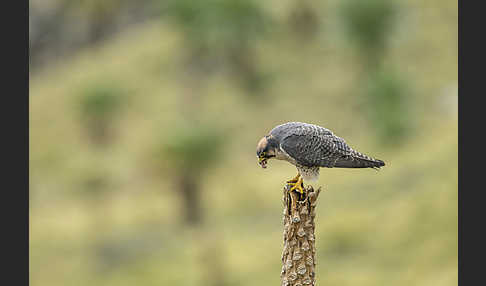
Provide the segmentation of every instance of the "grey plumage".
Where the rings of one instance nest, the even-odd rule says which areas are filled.
[[[371,168],[378,169],[386,164],[381,160],[374,159],[355,150],[348,146],[345,140],[333,134],[333,132],[323,127],[312,124],[297,122],[289,122],[275,127],[264,139],[265,144],[261,144],[257,155],[267,150],[274,150],[271,156],[281,160],[285,160],[295,165],[304,179],[313,181],[318,179],[320,167],[335,168]]]
[[[257,157],[262,168],[266,168],[267,161],[273,158],[287,161],[296,166],[301,178],[298,176],[289,182],[295,183],[293,188],[299,189],[302,194],[303,190],[301,184],[302,180],[311,181],[317,180],[319,176],[320,167],[335,168],[369,168],[378,169],[386,164],[382,160],[374,159],[355,150],[348,146],[345,140],[333,134],[333,132],[323,127],[312,124],[297,122],[289,122],[284,124],[276,126],[264,137],[257,143]]]
[[[333,168],[331,167],[352,168],[377,168],[384,166],[384,162],[370,157],[360,153],[354,150],[346,144],[345,140],[333,134],[330,130],[323,127],[312,124],[296,122],[291,122],[276,126],[269,134],[273,136],[280,144],[280,148],[294,159],[300,165],[307,167],[311,167],[315,166]]]
[[[311,167],[315,166],[333,168],[333,167],[346,168],[377,168],[384,166],[384,162],[367,156],[356,151],[349,147],[343,139],[333,134],[329,129],[312,124],[297,122],[289,122],[275,127],[270,133],[280,144],[280,148],[293,158],[300,165],[307,167]]]

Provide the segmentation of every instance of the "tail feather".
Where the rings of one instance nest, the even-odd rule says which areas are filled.
[[[384,161],[377,159],[372,158],[363,154],[353,150],[351,154],[340,158],[335,162],[334,167],[343,168],[369,168],[378,169],[385,165]]]

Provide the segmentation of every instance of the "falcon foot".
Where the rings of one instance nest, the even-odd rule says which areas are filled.
[[[300,173],[298,173],[294,178],[288,181],[285,182],[289,183],[296,183],[300,177]]]
[[[297,191],[300,195],[300,199],[301,201],[304,197],[303,179],[298,174],[298,178],[296,182],[295,183],[291,182],[287,182],[292,185],[293,185],[290,190],[291,191],[297,190]]]

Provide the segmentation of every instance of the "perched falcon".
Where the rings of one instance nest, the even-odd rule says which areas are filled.
[[[266,168],[267,161],[272,158],[287,161],[296,166],[298,173],[295,178],[287,182],[293,185],[292,190],[297,189],[302,195],[303,191],[303,181],[318,181],[320,167],[336,168],[373,168],[377,169],[385,165],[383,161],[369,157],[356,151],[349,147],[343,139],[334,135],[330,130],[316,125],[298,122],[289,122],[277,126],[258,142],[256,153],[258,158],[258,161],[262,168]]]

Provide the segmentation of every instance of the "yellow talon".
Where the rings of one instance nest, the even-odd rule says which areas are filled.
[[[301,178],[299,174],[296,184],[295,182],[293,185],[295,185],[289,190],[292,191],[297,189],[302,196],[304,193],[303,185],[303,181],[302,176]]]
[[[286,182],[289,183],[296,183],[300,177],[300,173],[298,173],[294,178]]]

